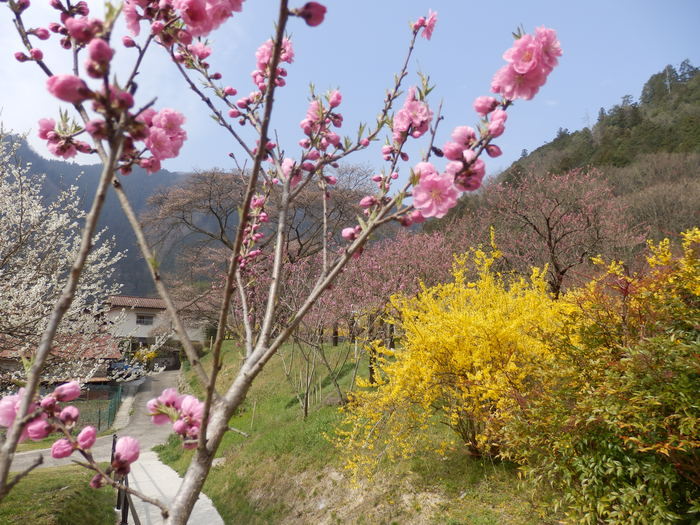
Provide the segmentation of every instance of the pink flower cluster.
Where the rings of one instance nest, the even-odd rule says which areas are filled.
[[[342,103],[342,95],[338,89],[326,94],[327,107],[320,98],[314,98],[310,103],[305,117],[300,123],[300,127],[307,137],[299,141],[299,145],[304,149],[300,165],[301,171],[314,172],[317,167],[317,161],[323,157],[328,158],[327,150],[332,146],[336,151],[344,149],[341,136],[331,128],[341,128],[343,121],[343,115],[335,109]],[[335,185],[337,181],[335,176],[324,176],[325,184]],[[293,178],[291,184],[296,184]],[[332,161],[332,165],[337,166]]]
[[[429,128],[430,123],[433,117],[433,113],[426,102],[416,99],[416,87],[410,87],[403,107],[396,114],[393,119],[393,139],[395,143],[399,145],[403,143],[409,134],[414,138],[420,138]]]
[[[423,30],[421,34],[422,37],[430,40],[436,24],[437,22],[437,13],[431,10],[429,10],[427,18],[421,16],[417,21],[412,24],[413,31]]]
[[[80,384],[74,381],[59,386],[51,393],[39,401],[30,403],[28,414],[33,415],[20,436],[20,442],[28,438],[36,441],[46,438],[53,432],[60,429],[70,431],[75,425],[79,417],[79,410],[73,405],[64,406],[60,404],[72,401],[80,396]],[[93,446],[96,438],[96,428],[87,425],[78,435],[74,442],[64,437],[58,440],[51,446],[51,453],[54,458],[62,458],[70,456],[76,448],[87,450]],[[14,422],[19,411],[21,400],[24,394],[24,389],[20,389],[18,394],[7,396],[0,400],[0,426],[10,427]]]
[[[70,457],[76,449],[85,454],[95,445],[97,430],[92,426],[86,426],[74,438],[70,434],[79,417],[79,411],[74,405],[62,406],[62,404],[75,400],[80,396],[81,389],[78,382],[73,381],[59,386],[50,394],[44,397],[38,402],[32,402],[29,407],[30,421],[24,428],[20,438],[20,442],[28,437],[33,440],[40,440],[49,436],[52,432],[61,431],[66,436],[55,441],[51,447],[51,456],[57,459]],[[115,455],[111,468],[122,474],[128,473],[131,465],[139,456],[139,442],[132,437],[122,437],[116,442]],[[19,411],[21,400],[24,394],[24,389],[20,389],[18,393],[0,399],[0,426],[8,427],[13,424]],[[103,476],[98,473],[89,484],[95,488],[103,485]]]
[[[173,430],[184,438],[183,447],[188,448],[196,448],[203,416],[204,404],[192,395],[180,395],[173,387],[165,390],[158,397],[150,400],[147,404],[153,423],[160,425],[173,421]]]
[[[433,165],[428,162],[420,162],[414,168],[414,174],[419,177],[419,183],[414,187],[413,194],[414,207],[421,212],[422,217],[432,217],[441,218],[455,205],[460,194],[454,183],[454,179],[448,172],[444,174],[439,174]]]
[[[241,12],[243,0],[124,0],[123,9],[129,31],[134,35],[138,35],[140,31],[140,20],[150,21],[152,25],[152,32],[157,33],[177,14],[186,26],[187,30],[192,37],[205,36],[216,29],[236,12]]]
[[[66,159],[74,157],[78,152],[87,153],[93,150],[88,143],[73,138],[70,134],[62,133],[57,130],[55,121],[52,119],[40,119],[38,125],[38,137],[47,141],[47,146],[52,154]]]
[[[558,57],[562,55],[562,50],[555,31],[544,27],[536,28],[535,35],[526,34],[517,39],[512,47],[504,53],[503,57],[508,63],[495,73],[491,86],[492,92],[501,94],[508,100],[519,98],[527,100],[531,99],[545,83],[549,74],[558,63]]]
[[[138,121],[143,122],[146,126],[146,133],[145,144],[151,153],[153,158],[140,160],[141,166],[149,173],[154,173],[160,169],[160,161],[177,156],[187,136],[186,132],[181,127],[185,120],[182,114],[172,109],[166,108],[157,112],[150,108],[145,110],[137,117]]]
[[[251,74],[253,81],[261,92],[266,91],[266,84],[270,74],[270,65],[274,44],[271,39],[261,45],[256,52],[256,69]],[[282,44],[280,56],[280,62],[292,63],[294,58],[294,52],[291,42],[288,38],[284,38]],[[275,82],[277,86],[284,86],[285,82],[284,78],[287,74],[286,69],[278,66],[275,73]]]
[[[255,247],[258,242],[264,238],[264,234],[259,231],[263,223],[269,222],[269,218],[264,209],[267,197],[263,195],[257,195],[252,198],[249,213],[249,220],[243,232],[244,235],[240,254],[238,258],[240,268],[244,269],[256,258],[262,254],[262,250]]]
[[[20,442],[26,439],[39,440],[46,438],[56,427],[49,421],[49,417],[61,422],[68,429],[72,428],[77,420],[79,415],[78,409],[70,405],[63,408],[60,403],[69,402],[80,396],[80,385],[74,381],[58,386],[54,391],[39,402],[31,402],[27,413],[33,416],[24,428],[20,438]],[[19,411],[22,398],[25,390],[21,388],[17,394],[6,396],[0,400],[0,426],[11,427]]]

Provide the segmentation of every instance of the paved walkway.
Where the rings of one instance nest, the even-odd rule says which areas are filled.
[[[115,420],[115,431],[119,436],[128,435],[138,439],[141,445],[141,453],[139,459],[131,467],[129,478],[130,486],[166,503],[175,495],[180,484],[181,479],[175,471],[159,461],[156,453],[149,450],[154,446],[165,442],[171,432],[171,425],[160,426],[152,424],[146,410],[146,401],[159,395],[165,388],[177,387],[178,371],[168,371],[139,380],[140,384],[129,387]],[[195,525],[223,525],[224,523],[208,497],[201,493],[188,523]],[[12,470],[20,470],[30,465],[39,453],[45,458],[42,467],[67,465],[71,464],[70,458],[56,459],[52,458],[48,449],[15,454],[12,465]],[[147,504],[136,498],[132,498],[141,525],[153,525],[162,523],[159,510],[154,506]],[[99,437],[93,447],[93,455],[96,460],[108,462],[111,455],[112,435]],[[86,484],[91,476],[86,471]],[[130,515],[130,523],[135,523]]]

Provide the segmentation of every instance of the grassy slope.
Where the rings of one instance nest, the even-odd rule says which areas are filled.
[[[372,480],[353,487],[343,469],[343,457],[323,435],[332,432],[340,417],[337,407],[322,402],[314,406],[308,419],[303,421],[281,366],[281,360],[274,358],[256,380],[240,413],[232,419],[231,425],[251,434],[249,439],[232,432],[226,434],[218,454],[225,459],[224,463],[213,468],[204,488],[227,523],[443,523],[479,525],[548,523],[545,507],[533,504],[532,491],[519,485],[516,472],[512,466],[486,460],[475,460],[457,450],[444,457],[425,455],[395,464],[383,464]],[[170,443],[160,449],[161,458],[181,473],[186,469],[192,452],[182,450],[179,440],[172,437]],[[239,359],[237,353],[229,346],[224,370],[232,374]],[[186,378],[195,393],[200,390],[193,375],[187,373]],[[332,389],[324,389],[321,400],[333,395]]]
[[[88,484],[92,474],[82,467],[59,467],[34,470],[13,489],[0,506],[0,523],[7,525],[111,525],[116,521],[113,509],[115,502],[114,492],[111,488],[91,489]]]

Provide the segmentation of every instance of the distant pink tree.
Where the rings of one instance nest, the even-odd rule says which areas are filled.
[[[527,273],[531,266],[547,266],[548,280],[551,292],[558,297],[574,269],[589,262],[590,258],[599,254],[615,255],[639,245],[646,236],[643,227],[628,224],[627,207],[622,200],[615,197],[610,186],[599,171],[575,169],[560,175],[530,173],[524,176],[516,183],[501,183],[490,185],[484,190],[484,204],[453,225],[455,232],[465,245],[487,240],[490,225],[495,227],[497,244],[510,268]]]

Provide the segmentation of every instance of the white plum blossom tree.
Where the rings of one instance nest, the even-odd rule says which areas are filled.
[[[4,356],[30,363],[53,307],[60,294],[66,277],[78,250],[85,212],[80,209],[77,187],[73,186],[61,191],[50,203],[40,194],[45,176],[33,174],[30,164],[23,164],[16,154],[20,143],[0,135],[0,349]],[[58,331],[55,346],[70,347],[73,356],[78,357],[51,369],[60,379],[86,377],[92,369],[80,357],[82,348],[91,346],[100,329],[101,319],[107,296],[118,293],[121,286],[112,281],[114,265],[124,254],[114,252],[114,246],[103,230],[93,237],[93,248],[81,276],[81,285]],[[5,375],[5,383],[13,375]]]

